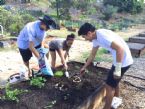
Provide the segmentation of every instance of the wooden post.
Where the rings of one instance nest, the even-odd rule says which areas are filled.
[[[97,87],[97,91],[96,89],[95,91],[92,95],[87,98],[87,100],[86,100],[76,109],[98,109],[100,105],[100,104],[105,96],[106,95],[105,84],[106,83],[101,83],[103,84],[100,84],[98,88]]]

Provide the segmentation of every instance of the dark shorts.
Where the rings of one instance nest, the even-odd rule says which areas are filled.
[[[57,50],[50,48],[49,47],[49,51],[54,52]]]
[[[29,48],[27,49],[23,49],[19,48],[20,53],[24,62],[28,62],[32,56],[32,53]],[[41,45],[39,45],[35,47],[36,49],[41,47]]]
[[[121,78],[119,79],[114,79],[113,74],[115,70],[115,66],[112,66],[112,67],[109,72],[106,82],[106,84],[114,88],[116,88],[118,85],[120,81],[125,73],[130,67],[132,65],[129,65],[129,66],[121,68]]]

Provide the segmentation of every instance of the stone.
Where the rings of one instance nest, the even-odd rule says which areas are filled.
[[[0,41],[0,48],[4,48],[4,43]]]

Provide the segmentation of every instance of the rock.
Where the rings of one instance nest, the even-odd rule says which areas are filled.
[[[12,68],[8,68],[8,70],[12,70]]]
[[[0,69],[0,72],[2,72],[4,71]]]
[[[0,48],[4,48],[4,43],[2,42],[0,42]]]

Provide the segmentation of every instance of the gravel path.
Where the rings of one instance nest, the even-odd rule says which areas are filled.
[[[128,71],[122,80],[120,90],[121,88],[121,97],[123,97],[123,104],[120,109],[145,109],[145,68],[144,70],[145,66],[145,56],[138,58],[134,58],[134,63],[130,69]]]

